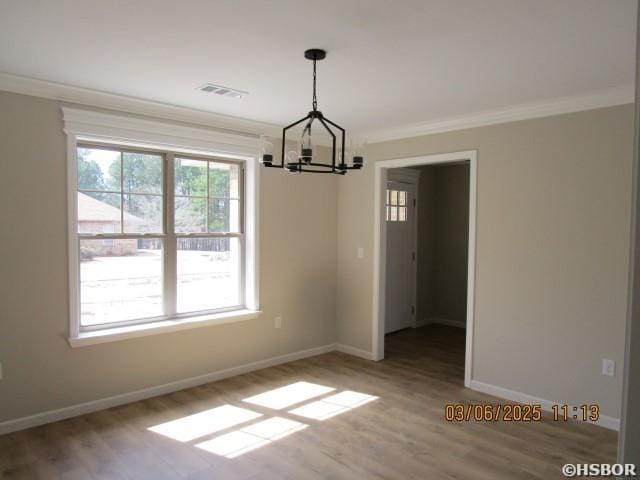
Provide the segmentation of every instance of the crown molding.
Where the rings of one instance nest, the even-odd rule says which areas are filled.
[[[369,144],[393,140],[427,135],[484,126],[582,111],[626,104],[634,102],[635,90],[633,84],[616,87],[580,95],[560,97],[543,101],[516,105],[510,107],[433,121],[423,122],[359,133],[356,137],[366,139]]]
[[[0,90],[21,94],[28,95],[88,106],[177,121],[212,127],[221,130],[252,135],[279,135],[282,127],[278,125],[231,116],[133,97],[52,82],[0,72]]]
[[[0,90],[99,108],[212,127],[220,130],[251,135],[269,135],[280,139],[282,126],[264,122],[257,121],[133,97],[52,82],[0,72]],[[422,122],[358,133],[353,136],[374,143],[497,124],[633,103],[635,90],[634,85],[630,84],[580,95],[560,97],[543,101],[516,105],[506,108],[464,115],[441,120]]]

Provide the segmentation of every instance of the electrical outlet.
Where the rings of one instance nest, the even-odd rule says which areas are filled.
[[[276,329],[280,329],[282,326],[282,317],[280,316],[276,316],[274,320],[274,326]]]
[[[612,376],[615,376],[615,361],[608,359],[603,359],[602,362],[602,375],[614,377]]]
[[[364,248],[362,247],[358,247],[357,250],[357,258],[362,259],[364,258]]]

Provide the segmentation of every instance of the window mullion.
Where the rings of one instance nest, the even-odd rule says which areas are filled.
[[[164,220],[165,242],[163,250],[163,276],[164,310],[165,315],[172,316],[176,314],[177,308],[177,239],[175,233],[175,181],[174,154],[166,152],[164,166],[164,207],[165,211]]]
[[[123,187],[124,183],[124,170],[123,155],[122,151],[119,152],[120,156],[120,228],[121,228],[120,232],[124,234],[124,191]]]
[[[206,163],[206,176],[207,180],[206,185],[206,192],[205,217],[206,221],[205,226],[205,231],[209,233],[209,220],[210,188],[210,169],[209,160]]]

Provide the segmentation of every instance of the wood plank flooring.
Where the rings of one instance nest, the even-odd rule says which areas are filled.
[[[0,479],[90,480],[107,479],[129,480],[294,479],[546,479],[564,478],[559,470],[564,463],[609,463],[615,461],[617,433],[591,425],[553,422],[547,415],[541,423],[449,423],[444,421],[444,406],[448,403],[502,403],[499,399],[463,388],[464,331],[451,327],[429,326],[388,335],[385,361],[375,363],[340,353],[331,353],[278,366],[175,393],[7,435],[0,436]],[[207,427],[221,418],[173,423],[175,439],[147,429],[226,405],[237,407],[262,416],[207,434]],[[336,389],[283,408],[252,404],[243,399],[302,381]],[[267,421],[255,438],[257,423],[274,418],[271,422],[306,426],[303,430],[267,432]],[[379,397],[359,406],[351,393],[331,397],[346,390]],[[313,418],[290,412],[304,405]],[[279,402],[296,401],[295,395],[284,396]],[[221,419],[233,424],[233,415]]]

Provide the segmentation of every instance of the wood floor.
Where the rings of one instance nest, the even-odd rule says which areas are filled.
[[[591,425],[554,423],[547,416],[542,423],[446,423],[443,416],[446,403],[501,403],[498,399],[463,388],[464,331],[451,327],[430,326],[387,336],[386,359],[378,364],[340,353],[331,353],[247,374],[214,383],[0,437],[0,479],[129,479],[191,479],[422,479],[543,479],[564,478],[559,470],[564,463],[614,463],[617,433]],[[243,399],[304,381],[312,394],[316,384],[336,389],[281,409],[283,402],[300,400],[293,394],[271,398],[281,405],[259,406]],[[234,414],[191,420],[185,417],[225,406],[237,407],[258,418],[233,425]],[[221,430],[211,433],[206,428],[222,420]],[[377,397],[377,399],[349,394],[339,395],[346,390]],[[156,426],[163,434],[148,430]],[[289,413],[303,405],[297,413]]]

